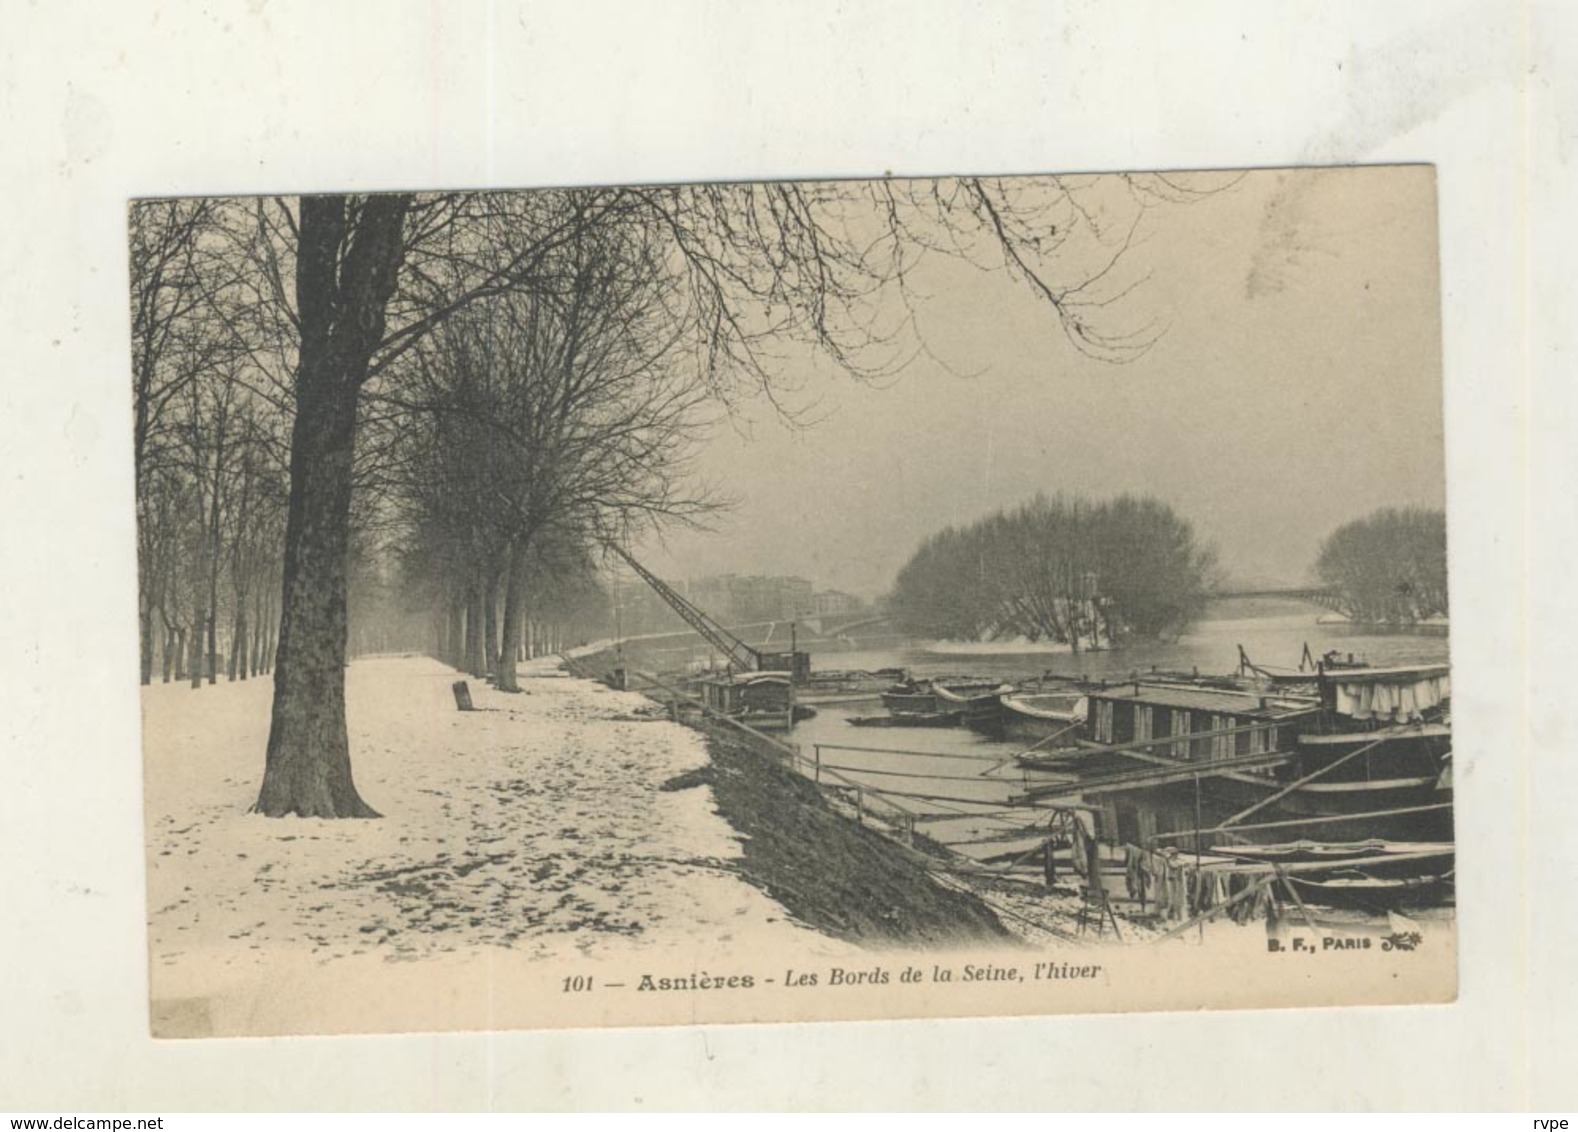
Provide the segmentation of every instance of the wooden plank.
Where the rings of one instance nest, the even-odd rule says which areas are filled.
[[[1341,746],[1376,739],[1390,739],[1451,738],[1452,727],[1442,724],[1418,724],[1420,725],[1387,728],[1371,732],[1353,732],[1313,733],[1301,735],[1298,740],[1300,746]]]
[[[1285,868],[1279,865],[1276,876],[1296,904],[1307,924],[1312,930],[1318,939],[1324,938],[1324,934],[1293,884],[1289,882]]]
[[[1152,754],[1147,748],[1164,747],[1172,744],[1224,737],[1260,730],[1271,730],[1288,724],[1299,716],[1317,710],[1313,707],[1293,712],[1264,722],[1221,729],[1207,730],[1107,745],[1081,742],[1076,753],[1082,757],[1090,757],[1105,754],[1124,754],[1158,763],[1177,763],[1174,757]],[[1033,768],[1037,766],[1036,760],[1026,759],[1023,764]],[[1050,760],[1059,756],[1048,756]]]
[[[1290,874],[1317,873],[1342,869],[1361,869],[1367,865],[1388,864],[1441,858],[1453,851],[1439,848],[1395,854],[1360,856],[1319,861],[1295,862],[1281,862],[1246,860],[1230,863],[1213,863],[1200,866],[1205,871],[1253,875],[1264,872],[1278,872]],[[1218,848],[1206,851],[1210,856],[1232,856],[1231,848]],[[1180,859],[1180,863],[1189,866],[1189,861]]]
[[[1288,752],[1270,752],[1263,754],[1185,764],[1175,762],[1170,766],[1149,770],[1129,772],[1076,782],[1030,788],[1018,797],[1028,800],[1067,795],[1083,795],[1190,781],[1197,778],[1217,776],[1231,771],[1284,765],[1296,757]]]
[[[1387,740],[1381,739],[1358,748],[1342,756],[1330,763],[1299,779],[1268,797],[1238,812],[1221,822],[1216,828],[1222,830],[1229,828],[1241,820],[1269,806],[1353,759],[1372,750]]]
[[[1003,760],[988,756],[981,756],[956,753],[848,745],[832,743],[821,743],[817,745],[826,750],[840,750],[845,751],[902,755],[931,758],[970,761],[983,763],[998,762]]]
[[[1451,802],[1347,814],[1312,816],[1305,818],[1239,825],[1229,830],[1214,830],[1220,832],[1237,832],[1320,824],[1434,811],[1453,808]],[[1181,839],[1214,831],[1206,829],[1193,829],[1189,830],[1157,833],[1152,840]]]

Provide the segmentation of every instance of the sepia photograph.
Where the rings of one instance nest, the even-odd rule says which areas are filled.
[[[159,1039],[1448,1002],[1457,988],[1452,716],[1436,171],[1425,164],[136,199],[127,211],[150,1029]]]
[[[312,1111],[349,1126],[544,1112],[965,1112],[1215,1113],[1213,1125],[1339,1111],[1436,1126],[1442,1113],[1497,1111],[1555,1129],[1573,1105],[1573,799],[1574,431],[1573,25],[1578,10],[1419,0],[1292,6],[995,0],[739,7],[702,0],[490,0],[328,5],[292,0],[210,0],[198,7],[7,8],[5,193],[1,649],[0,1125],[176,1129]]]

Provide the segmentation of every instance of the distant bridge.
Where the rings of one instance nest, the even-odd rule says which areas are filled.
[[[893,615],[886,613],[876,613],[867,610],[850,614],[825,614],[800,618],[798,623],[817,635],[832,638],[847,634],[852,631],[889,622]]]
[[[1210,601],[1253,598],[1277,598],[1308,602],[1339,613],[1347,613],[1346,604],[1340,592],[1335,587],[1288,587],[1227,590],[1214,591],[1207,596]]]

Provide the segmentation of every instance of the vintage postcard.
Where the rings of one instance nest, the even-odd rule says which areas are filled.
[[[128,209],[152,1033],[171,1038],[1441,1002],[1456,995],[1455,862],[1436,184],[1429,165],[137,200]]]

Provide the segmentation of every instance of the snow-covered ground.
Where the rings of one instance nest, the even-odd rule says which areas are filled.
[[[427,658],[362,659],[346,669],[352,759],[358,788],[382,820],[270,819],[247,813],[260,783],[272,688],[267,678],[194,690],[175,684],[144,689],[145,799],[148,838],[150,974],[156,1032],[204,1034],[528,1024],[542,1015],[524,1003],[512,1012],[497,988],[506,983],[541,992],[577,961],[621,960],[690,967],[757,952],[832,957],[854,950],[789,920],[781,906],[735,874],[739,840],[714,809],[709,786],[663,791],[660,785],[709,761],[700,735],[654,716],[651,701],[576,679],[551,678],[552,660],[525,668],[522,694],[507,695],[470,680],[476,712],[456,712],[450,688],[455,672]]]

